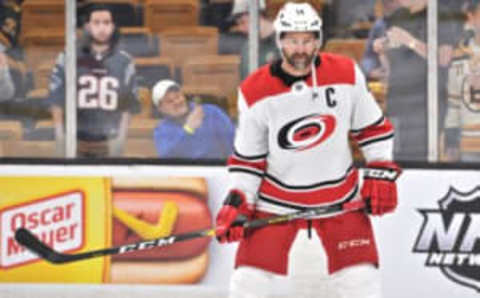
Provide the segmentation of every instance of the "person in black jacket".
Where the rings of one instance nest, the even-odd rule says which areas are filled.
[[[384,53],[388,60],[388,93],[387,112],[396,128],[396,139],[394,151],[395,159],[405,161],[426,161],[428,149],[428,128],[427,97],[428,78],[427,55],[427,0],[413,1],[402,0],[402,7],[386,18],[386,34],[384,38],[383,46],[378,49],[378,53]],[[447,2],[442,0],[439,4],[439,28],[438,32],[439,56],[438,98],[439,110],[439,125],[443,122],[446,106],[446,93],[447,71],[453,52],[453,46],[458,35],[458,26],[462,21],[460,12],[459,19],[455,19],[455,14],[450,10]]]
[[[95,157],[118,156],[122,153],[131,112],[137,112],[139,107],[137,82],[134,62],[130,55],[116,47],[118,39],[118,32],[115,27],[113,15],[107,6],[101,5],[94,5],[89,9],[86,21],[86,36],[77,49],[77,122],[78,156],[85,157]],[[55,124],[55,132],[59,154],[63,148],[64,134],[63,130],[66,82],[65,77],[65,56],[63,52],[59,57],[51,75],[49,100],[51,104],[50,110]]]

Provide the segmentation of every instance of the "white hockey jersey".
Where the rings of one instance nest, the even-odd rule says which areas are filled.
[[[474,141],[480,137],[480,45],[476,43],[474,36],[460,42],[450,66],[448,76],[448,105],[447,114],[445,120],[445,127],[447,130],[447,146],[456,148],[458,140],[457,136],[450,137],[448,129],[458,129],[461,134],[461,140],[468,143],[469,139]]]
[[[245,80],[239,88],[238,96],[239,122],[234,144],[234,152],[228,162],[231,185],[229,189],[235,189],[244,193],[249,205],[261,211],[277,214],[283,214],[314,207],[349,201],[355,198],[359,192],[358,171],[354,166],[349,145],[349,133],[357,140],[368,162],[375,160],[392,160],[393,127],[385,117],[366,86],[365,78],[359,68],[351,59],[337,55],[321,53],[315,68],[316,72],[305,79],[288,84],[279,73],[280,63],[263,66]]]

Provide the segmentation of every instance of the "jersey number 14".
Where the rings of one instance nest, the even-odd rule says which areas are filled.
[[[107,76],[103,77],[97,77],[90,75],[84,75],[79,78],[78,107],[84,109],[99,109],[111,111],[117,109],[118,105],[118,94],[119,82],[116,78]]]

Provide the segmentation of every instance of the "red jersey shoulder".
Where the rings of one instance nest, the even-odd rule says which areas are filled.
[[[321,64],[317,67],[317,71],[318,85],[320,86],[324,85],[339,84],[348,84],[355,85],[355,65],[354,61],[350,58],[345,56],[329,53],[320,53]]]
[[[289,87],[283,84],[279,78],[275,77],[271,74],[270,67],[270,63],[261,67],[247,77],[240,85],[240,89],[249,107],[253,105],[270,96],[289,91]]]

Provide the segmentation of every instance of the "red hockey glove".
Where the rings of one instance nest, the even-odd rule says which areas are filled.
[[[364,181],[361,193],[362,197],[367,203],[369,211],[373,215],[382,215],[386,213],[394,211],[397,205],[397,193],[396,180],[402,172],[398,165],[393,162],[385,161],[374,162],[368,163],[364,173]]]
[[[239,241],[244,237],[244,229],[242,225],[249,217],[250,211],[248,210],[246,200],[244,196],[241,192],[233,190],[228,195],[216,218],[216,235],[220,243]]]

